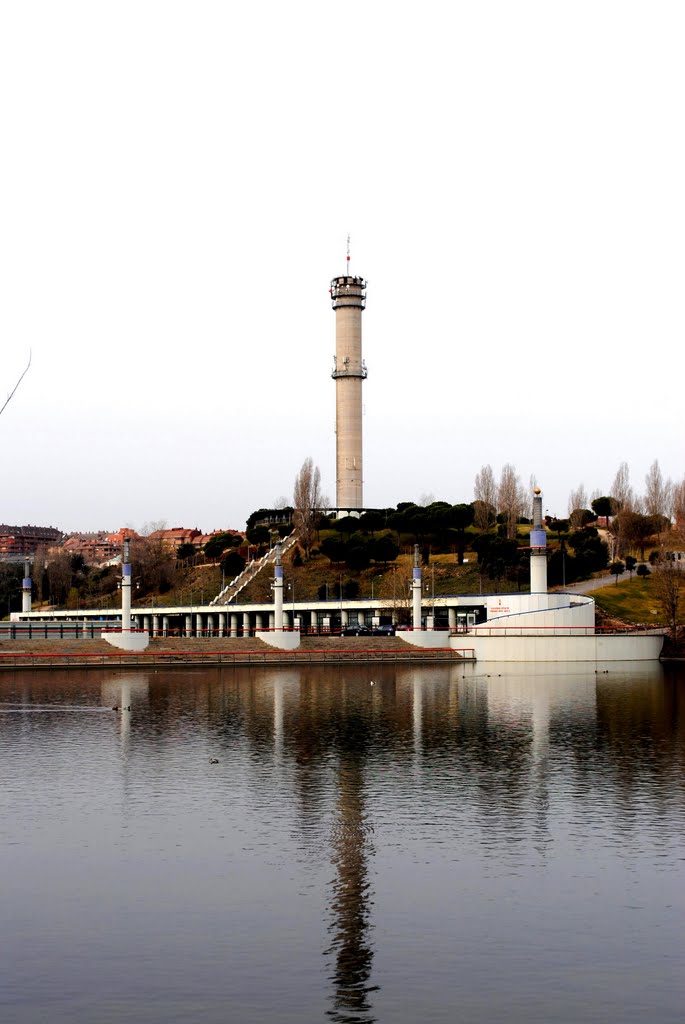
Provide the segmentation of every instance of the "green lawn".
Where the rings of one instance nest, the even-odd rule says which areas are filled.
[[[601,589],[592,592],[589,596],[593,597],[600,608],[608,614],[633,623],[663,625],[664,620],[655,591],[653,580],[648,577],[642,578],[634,575],[632,579],[618,584],[614,582]],[[684,619],[681,612],[680,623]]]

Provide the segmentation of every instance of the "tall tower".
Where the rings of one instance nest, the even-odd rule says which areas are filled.
[[[336,509],[363,509],[362,432],[362,382],[366,379],[367,371],[362,356],[362,332],[361,321],[366,299],[366,282],[363,278],[349,275],[333,278],[330,290],[332,305],[336,315],[336,353],[332,376],[336,383]]]
[[[535,488],[533,500],[533,527],[530,533],[530,546],[531,550],[530,563],[530,594],[547,593],[547,563],[546,534],[543,524],[542,509],[542,496],[540,488]]]

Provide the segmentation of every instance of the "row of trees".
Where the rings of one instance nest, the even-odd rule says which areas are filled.
[[[600,491],[593,492],[589,504],[597,515],[609,517],[624,513],[634,513],[670,522],[683,523],[685,519],[685,479],[679,482],[664,478],[659,462],[655,459],[645,477],[645,489],[643,494],[637,493],[631,484],[629,467],[625,461],[621,463],[614,478],[608,495],[602,495]],[[588,499],[583,483],[570,492],[568,503],[569,517],[588,508]]]

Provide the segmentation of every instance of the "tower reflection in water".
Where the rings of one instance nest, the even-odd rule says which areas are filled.
[[[369,939],[371,894],[368,878],[368,859],[372,852],[370,837],[372,831],[366,820],[364,793],[364,751],[358,737],[350,731],[347,738],[351,741],[341,752],[338,770],[338,793],[337,814],[331,837],[332,859],[337,873],[332,883],[331,913],[332,919],[329,929],[333,939],[328,953],[335,958],[335,966],[330,978],[334,985],[333,1009],[328,1012],[332,1020],[341,1022],[373,1021],[368,994],[378,986],[369,985],[373,955]]]
[[[329,938],[316,938],[309,955],[325,951],[327,1017],[340,1024],[371,1024],[394,994],[387,973],[388,955],[373,942],[374,915],[390,947],[386,908],[403,883],[384,874],[389,842],[406,841],[410,850],[434,839],[460,854],[465,872],[473,860],[494,863],[521,869],[521,842],[532,840],[539,859],[550,859],[559,842],[550,826],[550,785],[560,800],[559,777],[566,779],[575,806],[600,784],[621,792],[634,781],[637,763],[618,757],[640,735],[660,735],[665,750],[678,717],[665,701],[659,665],[650,672],[642,666],[632,682],[629,669],[602,676],[599,667],[513,666],[505,673],[488,673],[485,666],[414,667],[373,666],[375,686],[358,667],[354,672],[318,667],[209,674],[194,680],[157,676],[150,684],[147,675],[118,677],[117,687],[102,688],[108,706],[132,707],[135,726],[136,712],[146,705],[167,723],[193,719],[205,708],[217,744],[224,742],[223,760],[242,766],[240,747],[246,739],[253,770],[249,777],[257,807],[268,811],[281,802],[294,809],[292,820],[313,874],[333,868],[333,878],[316,892]],[[622,769],[600,778],[591,772],[599,735],[603,745],[602,756]],[[122,755],[127,753],[131,716],[121,715]],[[159,723],[155,736],[167,735]]]

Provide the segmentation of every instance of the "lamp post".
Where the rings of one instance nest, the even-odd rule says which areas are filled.
[[[430,591],[427,583],[424,587],[426,595],[430,592],[431,594],[432,613],[433,629],[435,629],[435,589],[434,572],[434,568],[435,567],[431,566],[431,582]]]

